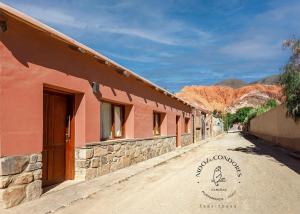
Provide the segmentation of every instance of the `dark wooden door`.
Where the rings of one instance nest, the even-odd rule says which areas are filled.
[[[201,120],[201,137],[203,141],[205,138],[205,131],[206,127],[205,123],[205,119],[202,115]]]
[[[72,123],[73,117],[72,113],[73,105],[73,101],[72,96],[60,93],[48,91],[44,91],[44,105],[43,132],[43,172],[42,176],[43,180],[43,186],[47,186],[59,183],[67,179],[71,179],[73,174],[73,167],[71,161],[73,161],[74,148],[72,136]]]

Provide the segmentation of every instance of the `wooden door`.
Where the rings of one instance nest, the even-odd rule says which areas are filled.
[[[73,128],[73,100],[72,96],[60,93],[49,91],[44,91],[43,130],[43,172],[42,176],[43,180],[43,186],[47,186],[59,183],[67,179],[73,179],[74,175],[74,149]]]
[[[179,145],[179,124],[180,116],[176,116],[176,147],[180,146]]]
[[[192,117],[192,143],[195,143],[195,118],[193,114]]]
[[[203,141],[205,138],[205,131],[206,127],[205,122],[205,118],[203,115],[201,118],[201,137]]]

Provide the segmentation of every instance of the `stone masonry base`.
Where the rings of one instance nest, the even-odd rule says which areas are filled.
[[[111,141],[103,142],[91,145],[81,148],[77,148],[75,157],[76,161],[75,166],[75,179],[79,179],[88,180],[117,170],[163,154],[171,151],[175,150],[176,146],[176,139],[175,135],[170,137],[156,137],[152,139],[126,139]]]
[[[186,134],[182,134],[181,137],[181,146],[183,147],[188,145],[192,143],[194,142],[192,142],[193,138],[192,140],[192,135],[188,133],[184,133]]]
[[[76,148],[75,155],[75,179],[80,180],[88,180],[129,166],[138,163],[174,150],[176,149],[176,136],[160,136],[149,139],[123,139],[104,142],[86,145],[84,148]],[[1,157],[0,160],[0,206],[7,208],[12,207],[24,202],[39,198],[42,193],[42,155],[39,153],[29,155]],[[192,139],[191,134],[185,134],[181,136],[182,147],[192,143]]]
[[[42,180],[41,182],[42,174],[42,156],[39,152],[39,154],[35,154],[20,156],[12,156],[4,157],[0,158],[0,205],[5,208],[12,207],[26,201],[29,201],[39,197],[42,193]]]

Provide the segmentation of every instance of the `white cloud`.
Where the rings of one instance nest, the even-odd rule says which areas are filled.
[[[109,33],[120,34],[135,37],[136,37],[163,44],[170,45],[180,45],[180,43],[173,38],[171,38],[168,36],[160,35],[157,33],[151,33],[144,29],[140,29],[136,28],[137,29],[132,28],[112,27],[97,26],[97,30],[100,31]]]
[[[27,14],[28,14],[44,22],[48,23],[61,25],[78,28],[82,28],[86,27],[86,24],[81,23],[72,16],[73,15],[68,15],[65,11],[61,11],[57,9],[47,7],[43,7],[26,4],[20,3],[19,3],[15,5],[15,6]]]
[[[224,47],[220,48],[220,53],[228,55],[238,59],[244,59],[260,61],[271,59],[276,60],[284,57],[285,53],[282,48],[282,42],[290,37],[294,34],[300,36],[300,23],[298,20],[300,8],[300,2],[296,3],[291,3],[287,5],[270,5],[270,9],[253,17],[249,23],[236,35],[232,35],[232,42],[225,44]]]
[[[134,5],[127,3],[118,4],[115,8],[111,6],[109,11],[106,6],[101,7],[98,4],[97,13],[89,14],[80,11],[76,11],[76,16],[74,15],[68,10],[46,6],[28,4],[24,3],[15,3],[14,6],[26,13],[44,22],[50,24],[75,28],[88,29],[94,33],[106,33],[126,36],[133,40],[137,38],[161,44],[173,46],[191,46],[196,44],[200,41],[208,41],[212,37],[209,33],[197,28],[188,25],[179,20],[174,20],[166,17],[162,11],[156,11],[155,15],[151,12],[151,8],[141,8],[140,14],[132,14],[128,17],[124,14],[129,7],[133,7],[133,10],[137,10]]]
[[[220,53],[228,55],[236,58],[240,58],[253,60],[260,59],[271,59],[280,55],[281,54],[281,45],[280,43],[276,44],[277,43],[273,44],[268,41],[261,39],[251,39],[247,40],[244,40],[231,43],[227,45],[226,45],[220,49]]]
[[[128,61],[132,61],[145,63],[154,62],[158,60],[157,58],[146,56],[129,56],[115,53],[107,51],[102,52],[104,53],[108,56],[110,56],[114,58],[120,59]]]

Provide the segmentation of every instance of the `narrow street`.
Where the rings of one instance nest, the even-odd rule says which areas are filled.
[[[73,214],[78,213],[114,213],[118,214],[141,213],[153,214],[164,213],[253,213],[299,213],[300,207],[300,160],[291,157],[279,148],[264,143],[253,137],[244,137],[237,133],[230,133],[219,139],[207,143],[179,157],[133,177],[125,181],[107,188],[103,191],[97,193],[85,200],[77,201],[70,206],[59,210],[57,213]],[[225,160],[219,160],[215,161],[222,169],[224,179],[219,184],[211,182],[215,175],[213,161],[203,166],[201,174],[196,177],[197,169],[205,159],[216,155],[229,157],[238,164],[241,176],[236,176],[237,168],[227,166]],[[225,196],[223,200],[215,200],[208,197],[215,194],[210,186],[215,185],[233,193],[231,197]]]

